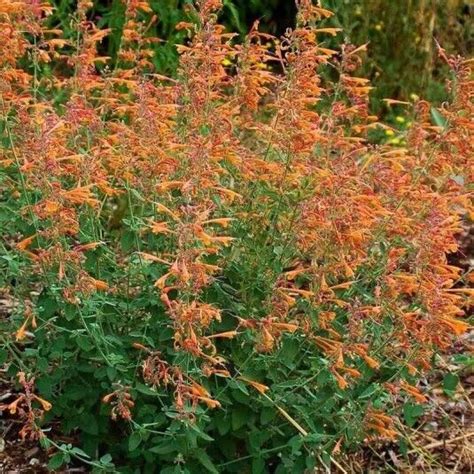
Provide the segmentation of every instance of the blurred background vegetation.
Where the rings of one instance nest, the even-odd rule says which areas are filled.
[[[322,0],[322,6],[337,13],[330,21],[332,25],[343,28],[343,40],[357,45],[369,43],[367,58],[360,74],[371,79],[374,86],[373,101],[376,110],[382,98],[406,99],[415,94],[438,104],[445,99],[444,85],[448,72],[437,58],[435,39],[450,53],[456,53],[470,58],[474,49],[474,0]],[[294,0],[223,0],[224,8],[221,20],[230,30],[245,34],[255,20],[259,20],[261,29],[279,35],[294,24],[295,10]],[[184,33],[175,30],[175,25],[185,18],[185,6],[191,0],[150,0],[150,5],[159,20],[148,30],[164,40],[157,48],[155,63],[161,73],[174,74],[177,62],[177,56],[174,44],[184,41]],[[104,44],[105,53],[113,58],[120,43],[121,30],[124,24],[125,0],[95,0],[89,16],[103,28],[112,28],[113,32]],[[67,31],[73,31],[72,20],[76,2],[68,0],[53,0],[58,9],[51,20]],[[341,37],[328,42],[341,43]]]

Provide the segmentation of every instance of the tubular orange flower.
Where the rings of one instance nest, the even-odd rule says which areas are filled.
[[[248,384],[254,388],[259,392],[264,395],[269,389],[269,387],[265,385],[255,381],[249,379],[245,377],[239,376],[238,379],[243,381]]]
[[[404,381],[401,381],[400,385],[402,389],[414,398],[414,399],[420,403],[425,403],[428,401],[427,400],[426,396],[421,393],[419,389],[409,384]]]
[[[33,241],[37,236],[37,234],[35,234],[31,236],[24,239],[16,244],[17,249],[21,250],[25,250],[30,246]]]

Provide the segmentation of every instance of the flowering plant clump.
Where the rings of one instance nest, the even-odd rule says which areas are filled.
[[[178,48],[180,59],[177,77],[164,77],[155,71],[153,59],[157,39],[149,35],[149,25],[156,20],[147,1],[127,0],[120,48],[115,59],[101,56],[101,44],[112,31],[101,29],[88,12],[93,3],[80,0],[71,22],[76,37],[70,38],[49,20],[53,5],[39,2],[0,0],[0,175],[2,243],[0,248],[2,292],[14,302],[11,316],[2,320],[2,361],[13,380],[17,373],[23,389],[0,407],[26,424],[20,434],[39,440],[52,451],[51,470],[76,458],[98,470],[131,472],[221,472],[299,472],[334,462],[336,454],[368,440],[397,438],[401,410],[412,419],[426,399],[419,382],[435,356],[469,328],[464,312],[474,292],[462,285],[470,278],[447,262],[447,254],[455,252],[462,219],[472,219],[473,89],[470,62],[438,52],[452,70],[451,103],[436,110],[421,99],[412,103],[386,102],[403,108],[410,121],[397,142],[375,139],[391,128],[369,113],[369,81],[355,75],[365,48],[343,45],[339,52],[324,47],[324,38],[339,31],[317,25],[333,14],[308,0],[297,0],[297,25],[280,39],[260,32],[256,23],[242,43],[217,23],[221,0],[199,0],[187,9],[189,21],[178,24],[189,40]]]

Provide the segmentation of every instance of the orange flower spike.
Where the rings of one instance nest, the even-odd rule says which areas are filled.
[[[334,376],[336,379],[338,385],[341,390],[345,390],[349,385],[347,381],[335,370],[332,370],[332,372]]]
[[[22,340],[26,337],[28,325],[32,327],[30,328],[36,329],[37,325],[35,315],[31,307],[30,303],[27,302],[24,313],[25,320],[21,327],[16,331],[15,336],[16,341],[18,342]]]
[[[291,333],[293,333],[297,330],[299,326],[296,324],[285,323],[271,322],[271,327],[276,329],[279,331],[287,331]]]
[[[53,405],[49,402],[38,396],[34,394],[33,393],[33,398],[39,402],[42,406],[43,410],[47,411],[51,410],[52,406]]]
[[[196,236],[204,245],[209,246],[214,243],[221,244],[227,247],[236,238],[225,236],[213,236],[207,233],[200,226],[196,228]]]
[[[351,281],[347,282],[335,285],[330,287],[331,290],[340,289],[345,289],[350,288],[350,286],[356,281]]]
[[[362,374],[356,369],[344,366],[343,366],[338,369],[350,375],[351,376],[356,378],[361,376]]]
[[[440,316],[439,318],[438,316],[438,321],[442,324],[450,328],[454,334],[458,335],[458,336],[463,334],[467,332],[471,326],[467,323],[451,317],[445,316]]]
[[[147,261],[149,261],[161,263],[170,266],[172,265],[172,263],[166,260],[151,254],[143,252],[136,252],[136,256],[137,255]]]
[[[296,299],[293,297],[283,292],[279,291],[281,289],[279,288],[276,290],[280,292],[279,293],[281,297],[286,303],[290,307],[291,307],[295,306],[296,302]]]
[[[109,285],[105,282],[104,281],[92,278],[91,281],[96,290],[101,291],[105,291],[109,289]]]
[[[37,236],[37,234],[35,234],[31,236],[24,239],[16,244],[16,248],[19,250],[25,250],[31,245],[33,241]]]
[[[209,393],[204,387],[193,380],[191,380],[192,385],[191,388],[192,393],[193,393],[199,396],[209,396]]]
[[[331,35],[332,36],[336,36],[338,32],[344,31],[340,28],[321,28],[317,29],[313,29],[314,33],[326,33]]]
[[[371,357],[367,355],[363,355],[362,357],[368,366],[373,369],[377,369],[380,367],[380,363]]]
[[[221,407],[221,405],[218,401],[211,398],[209,393],[203,386],[192,380],[191,382],[192,384],[190,388],[191,396],[192,398],[196,398],[200,401],[206,404],[208,408],[213,409]]]
[[[16,332],[15,336],[15,340],[18,342],[23,340],[26,336],[26,331],[28,324],[29,321],[28,318]]]
[[[199,397],[199,400],[203,402],[207,405],[208,408],[213,409],[220,408],[221,406],[220,402],[217,401],[208,397]]]
[[[327,283],[325,278],[324,273],[321,277],[320,284],[320,290],[323,292],[332,292]]]
[[[182,181],[165,181],[156,186],[157,191],[160,192],[165,192],[174,189],[178,189],[182,187],[185,183]]]
[[[238,335],[239,334],[238,332],[234,330],[235,331],[228,331],[211,335],[207,336],[205,336],[209,339],[217,338],[232,339]]]
[[[210,364],[205,364],[202,368],[202,372],[204,376],[209,377],[213,375],[220,377],[227,378],[231,377],[230,373],[228,370],[224,369],[219,369],[214,367]]]
[[[267,352],[271,351],[274,347],[276,342],[275,339],[265,326],[261,326],[260,342],[257,349],[261,351],[262,352]]]
[[[86,204],[92,207],[95,207],[101,203],[95,198],[90,189],[94,185],[89,185],[87,186],[80,187],[67,191],[63,191],[61,195],[65,199],[71,202],[71,203],[79,205]]]
[[[227,228],[230,224],[230,223],[236,219],[232,218],[215,218],[213,219],[207,220],[202,222],[203,225],[208,224],[216,224],[222,226],[223,228]]]
[[[366,416],[366,428],[376,431],[380,435],[388,439],[395,439],[399,435],[393,428],[394,423],[392,418],[382,412],[377,410],[369,409]]]
[[[155,282],[154,286],[160,289],[164,289],[166,285],[167,280],[172,276],[173,276],[173,274],[172,272],[168,272],[161,277]]]
[[[252,319],[246,319],[238,317],[237,318],[239,322],[238,327],[242,327],[248,329],[256,329],[258,325],[258,323],[256,320]]]
[[[150,352],[150,351],[147,347],[140,343],[134,342],[132,345],[132,347],[138,350],[141,350],[146,352]]]
[[[21,394],[16,400],[7,405],[0,405],[1,409],[8,409],[11,415],[12,414],[16,414],[19,405],[26,399],[25,395]]]
[[[310,298],[315,296],[315,293],[312,291],[300,289],[292,288],[279,288],[280,292],[281,291],[292,293],[296,295],[300,295],[306,298]]]
[[[203,263],[199,263],[198,266],[202,268],[207,272],[212,273],[222,270],[222,268],[216,265],[207,264]]]
[[[180,222],[181,222],[181,220],[177,214],[162,204],[160,203],[156,202],[154,203],[158,211],[166,214],[173,218],[175,221]]]
[[[308,270],[303,267],[299,268],[297,268],[297,269],[286,272],[284,274],[287,280],[291,281],[293,280],[299,275],[307,271]]]
[[[342,354],[341,347],[342,349],[342,344],[341,342],[326,338],[319,336],[315,336],[313,339],[316,344],[324,351],[333,355],[335,354],[339,355]]]
[[[423,395],[419,389],[411,385],[404,381],[403,380],[400,384],[401,388],[410,395],[417,401],[420,403],[426,403],[428,400],[425,395]]]
[[[241,200],[243,199],[242,195],[232,190],[220,187],[214,187],[214,189],[228,197],[231,204],[234,200]]]
[[[371,418],[372,418],[376,421],[384,424],[389,425],[393,423],[393,419],[389,416],[379,411],[372,411],[370,414]]]
[[[254,381],[242,376],[239,376],[238,379],[241,380],[254,388],[259,392],[264,395],[269,389],[269,387],[261,383]]]
[[[119,384],[113,384],[119,387],[116,390],[106,395],[102,399],[103,404],[109,404],[112,406],[111,413],[111,419],[116,420],[118,416],[126,421],[130,421],[132,417],[131,409],[133,408],[135,404],[129,392],[128,393],[129,388],[122,386]]]
[[[417,374],[418,372],[417,368],[411,364],[409,363],[407,363],[406,366],[409,374],[413,376]]]
[[[170,229],[169,230],[168,223],[166,222],[154,222],[150,224],[150,226],[151,232],[155,234],[176,234],[176,232],[175,232]]]

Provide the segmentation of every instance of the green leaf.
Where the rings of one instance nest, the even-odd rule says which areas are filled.
[[[52,471],[53,471],[60,468],[64,463],[64,459],[65,459],[64,453],[61,451],[51,457],[48,463],[48,469]]]
[[[170,466],[160,470],[160,474],[183,474],[183,471],[180,466]]]
[[[424,409],[423,405],[408,403],[406,403],[403,408],[403,412],[406,423],[410,427],[414,426],[419,417],[423,415]]]
[[[231,16],[235,25],[235,26],[240,33],[245,33],[245,29],[242,24],[239,13],[239,11],[233,3],[229,0],[225,0],[224,3],[224,7],[228,8],[231,14]]]
[[[207,441],[214,441],[214,439],[210,436],[208,435],[195,424],[194,423],[190,423],[189,426],[199,437]]]
[[[110,366],[106,368],[107,374],[107,375],[110,381],[114,381],[117,374],[117,369],[114,367],[110,367]]]
[[[100,458],[100,463],[107,465],[111,463],[112,459],[112,456],[108,453],[106,454]]]
[[[75,455],[81,456],[87,459],[91,457],[81,449],[77,447],[73,447],[70,452]]]
[[[76,342],[79,348],[86,352],[87,352],[93,349],[94,345],[91,343],[90,339],[85,336],[81,335],[76,338]]]
[[[177,451],[178,447],[175,443],[173,443],[167,442],[166,444],[158,445],[153,447],[148,450],[149,451],[156,454],[169,454]]]
[[[207,472],[215,474],[218,474],[219,472],[214,464],[211,459],[204,450],[199,450],[194,453],[194,455],[199,462],[203,465]]]
[[[399,448],[402,455],[407,456],[408,454],[408,444],[405,438],[400,438],[399,443]]]
[[[237,430],[243,426],[246,425],[249,419],[249,414],[248,410],[244,407],[235,407],[233,411],[232,412],[232,428],[233,430]]]
[[[139,446],[142,441],[141,433],[138,431],[134,431],[129,438],[128,443],[128,447],[131,452],[135,450]]]
[[[2,365],[6,362],[8,354],[7,350],[2,348],[1,350],[0,348],[0,365]]]
[[[81,417],[81,425],[80,425],[83,431],[89,434],[94,435],[98,435],[99,430],[97,421],[95,417],[93,415],[89,414],[83,414]]]
[[[372,384],[370,384],[359,396],[360,399],[369,398],[373,396],[379,389],[379,385],[374,383]]]
[[[459,376],[456,374],[450,373],[448,373],[444,376],[443,381],[443,387],[445,394],[451,396],[454,394],[459,383]]]
[[[467,354],[458,354],[460,355],[455,355],[453,358],[454,363],[462,365],[466,367],[467,368],[474,368],[474,357]]]
[[[36,387],[43,397],[48,398],[52,395],[55,383],[53,378],[48,376],[42,376],[36,380]]]
[[[440,113],[436,108],[432,107],[431,110],[431,116],[435,125],[439,127],[446,128],[447,124],[446,120]]]
[[[68,304],[64,306],[63,313],[67,321],[71,321],[76,319],[77,317],[77,310],[75,306],[73,305]]]
[[[230,379],[228,383],[231,388],[240,390],[243,393],[247,396],[249,396],[249,392],[247,388],[244,383],[238,380],[236,380]]]
[[[263,425],[267,424],[276,417],[276,412],[274,408],[272,407],[264,407],[261,412],[260,415],[260,423]]]
[[[39,309],[43,318],[49,318],[53,316],[59,307],[57,301],[52,297],[46,294],[42,294],[39,298],[38,302],[40,306]]]
[[[228,417],[224,414],[220,414],[215,417],[215,424],[220,435],[222,436],[226,434],[230,431],[231,426],[230,425],[230,417]]]
[[[139,383],[138,382],[135,388],[137,391],[143,394],[153,396],[159,396],[159,393],[155,390],[143,384]]]
[[[261,458],[254,458],[252,462],[252,474],[261,474],[265,472],[265,461]]]
[[[133,247],[135,243],[135,235],[134,233],[129,231],[125,231],[122,235],[120,242],[122,249],[122,250],[126,252],[131,250]]]
[[[301,345],[296,338],[287,338],[284,342],[280,351],[279,355],[281,362],[291,369],[294,367],[294,360],[301,348]]]

